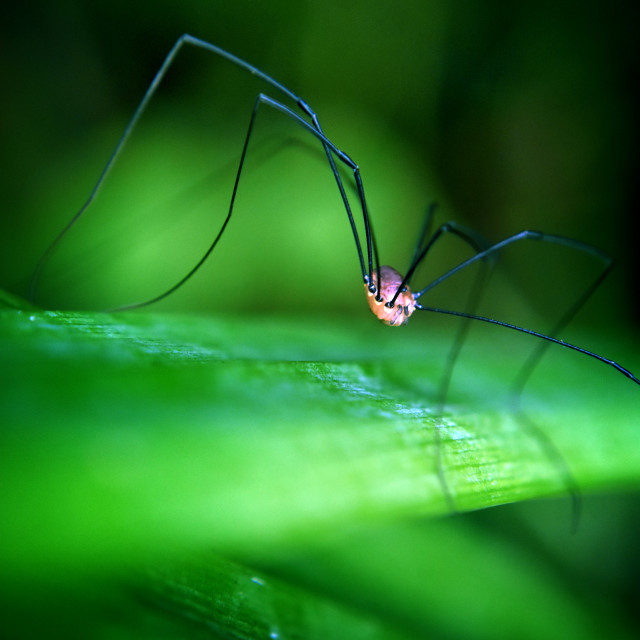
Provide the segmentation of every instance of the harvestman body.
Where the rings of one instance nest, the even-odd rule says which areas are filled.
[[[31,282],[30,297],[34,298],[40,274],[52,253],[65,235],[90,206],[168,69],[180,50],[187,44],[212,52],[260,79],[291,102],[291,107],[262,93],[257,96],[247,130],[232,191],[228,213],[217,235],[204,255],[183,278],[164,292],[146,301],[118,308],[129,309],[149,305],[170,295],[194,275],[213,251],[221,238],[231,218],[249,143],[257,115],[263,105],[282,113],[319,140],[324,150],[343,202],[354,239],[368,303],[373,313],[384,323],[393,327],[405,325],[416,310],[442,313],[485,322],[522,332],[541,339],[540,346],[525,365],[519,377],[521,389],[549,344],[555,343],[605,363],[639,385],[640,381],[631,372],[614,361],[554,337],[573,317],[602,281],[612,267],[612,259],[597,248],[567,237],[526,230],[491,245],[474,232],[453,222],[447,222],[432,232],[433,206],[429,209],[410,264],[405,276],[390,266],[381,266],[366,202],[364,188],[358,165],[325,136],[317,116],[307,103],[287,88],[260,70],[243,60],[210,43],[185,34],[176,41],[130,120],[86,202],[45,251],[36,268]],[[497,320],[462,311],[455,311],[422,305],[419,301],[423,295],[455,274],[474,263],[495,257],[507,245],[526,240],[556,244],[591,256],[603,265],[601,273],[547,335]],[[476,253],[414,294],[409,287],[412,276],[431,248],[445,234],[452,234],[470,246]],[[336,160],[352,171],[354,178],[365,237],[364,252],[344,184],[336,165]]]

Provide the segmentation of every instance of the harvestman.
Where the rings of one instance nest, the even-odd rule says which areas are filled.
[[[216,46],[187,34],[178,39],[166,57],[129,122],[85,203],[62,230],[43,254],[32,277],[30,295],[33,300],[42,269],[64,236],[90,206],[170,66],[184,45],[190,45],[209,51],[246,70],[291,101],[289,106],[262,93],[257,95],[247,130],[232,191],[228,213],[217,235],[205,253],[186,275],[166,291],[147,301],[117,308],[119,310],[137,308],[157,302],[173,293],[196,273],[216,247],[231,218],[249,143],[258,112],[263,105],[280,112],[318,139],[324,150],[343,202],[354,239],[367,300],[372,311],[383,323],[393,327],[404,325],[417,310],[451,315],[501,326],[542,339],[521,370],[514,385],[517,392],[521,391],[547,347],[554,343],[581,353],[612,367],[635,383],[640,382],[631,372],[616,362],[598,354],[555,337],[567,324],[600,284],[612,268],[613,262],[609,256],[595,247],[567,237],[529,230],[521,231],[491,246],[474,232],[453,222],[448,222],[432,230],[433,206],[429,210],[405,276],[390,266],[381,266],[366,203],[364,188],[358,165],[325,136],[316,114],[307,103],[287,88],[254,66]],[[473,264],[494,257],[507,246],[522,241],[538,241],[555,244],[590,256],[604,265],[599,275],[556,324],[548,335],[498,320],[463,311],[456,311],[422,305],[419,299],[452,276]],[[414,273],[437,241],[446,234],[457,236],[474,250],[474,255],[451,269],[417,292],[411,292],[410,282]],[[353,173],[365,237],[364,252],[351,206],[336,161],[340,162]],[[536,431],[551,458],[560,459],[561,455],[531,422],[529,428]],[[563,464],[569,487],[575,498],[577,491],[567,467]],[[455,359],[454,355],[450,359],[448,375]],[[457,354],[458,345],[451,351]]]
[[[231,218],[250,139],[259,109],[264,105],[283,113],[319,140],[323,147],[343,201],[356,246],[362,277],[369,306],[376,317],[389,326],[405,325],[416,310],[447,314],[482,321],[525,333],[551,343],[555,343],[596,359],[612,367],[637,384],[640,380],[619,364],[598,354],[554,337],[571,319],[607,275],[613,265],[613,259],[595,247],[570,238],[536,231],[524,230],[490,246],[485,245],[477,234],[453,222],[444,223],[432,232],[431,225],[433,209],[429,210],[425,224],[417,242],[413,257],[404,276],[392,267],[380,265],[375,239],[371,226],[359,167],[348,155],[336,147],[324,134],[316,114],[305,101],[268,75],[247,62],[206,41],[184,34],[176,42],[166,57],[129,122],[85,203],[62,230],[42,255],[33,274],[30,287],[30,299],[34,298],[41,272],[55,249],[66,234],[91,205],[168,69],[184,45],[190,45],[207,50],[248,71],[291,100],[304,117],[288,106],[262,93],[257,96],[248,127],[231,196],[228,213],[217,235],[203,256],[185,276],[164,292],[146,301],[121,307],[117,310],[137,308],[149,305],[170,295],[194,275],[217,246]],[[419,301],[422,296],[458,272],[501,251],[506,246],[524,240],[534,240],[557,244],[592,256],[603,264],[603,269],[597,278],[548,335],[494,319],[463,312],[422,305]],[[410,285],[412,276],[437,240],[447,233],[458,236],[476,251],[474,255],[448,271],[417,292],[411,292]],[[365,231],[366,260],[348,197],[336,165],[336,159],[353,172]],[[543,353],[540,351],[526,367],[529,374]]]

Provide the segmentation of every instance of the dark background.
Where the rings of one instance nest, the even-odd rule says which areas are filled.
[[[0,280],[6,289],[24,296],[38,256],[87,197],[122,129],[175,39],[185,31],[206,39],[259,66],[306,99],[315,108],[329,137],[359,163],[384,260],[404,269],[426,204],[436,198],[442,217],[456,219],[497,240],[523,228],[542,229],[594,243],[617,258],[619,265],[584,317],[603,326],[638,319],[636,238],[633,232],[637,188],[635,177],[638,9],[626,2],[473,2],[337,3],[275,2],[44,3],[14,4],[2,19],[2,110],[0,132],[2,213],[0,219]],[[279,235],[276,240],[253,228],[249,212],[237,210],[238,227],[225,240],[229,247],[190,298],[176,296],[175,308],[217,308],[227,294],[241,311],[245,299],[263,310],[301,308],[362,306],[355,252],[331,178],[318,150],[277,150],[278,139],[299,138],[301,147],[314,145],[291,125],[281,135],[282,119],[266,113],[263,132],[256,134],[256,167],[264,168],[264,181],[244,186],[249,209]],[[170,166],[186,166],[196,156],[207,171],[209,149],[226,148],[231,164],[238,155],[254,95],[266,86],[206,55],[189,52],[180,57],[154,112],[145,117],[139,152],[146,161],[180,149]],[[107,282],[141,280],[173,251],[170,243],[120,275],[108,275],[93,285],[87,255],[71,250],[66,265],[76,269],[65,281],[42,281],[38,301],[47,306],[103,307],[132,301],[125,292],[90,297]],[[95,213],[95,230],[85,232],[99,236],[105,265],[122,251],[104,230],[115,208],[131,220],[141,208],[130,194],[143,182],[136,174],[141,165],[135,158],[120,170],[130,187],[114,186],[115,200],[105,197],[108,214]],[[566,294],[553,275],[575,259],[566,254],[543,283],[524,286],[525,298],[540,296],[550,306]],[[211,127],[203,114],[223,123],[237,115],[237,133],[220,145],[220,137],[205,138]],[[337,217],[325,219],[311,208],[320,179]],[[287,179],[287,172],[304,156],[313,156],[302,178]],[[224,198],[214,207],[224,214],[233,172],[223,171]],[[197,259],[194,243],[188,240],[179,274]],[[147,235],[163,230],[159,216],[141,223]],[[218,293],[211,280],[231,281],[238,298],[222,287]],[[527,254],[526,262],[538,270],[546,258]],[[191,232],[208,240],[221,218],[210,228]],[[173,274],[159,276],[159,288],[176,280]],[[190,207],[178,193],[177,215]],[[66,294],[85,280],[88,286],[67,299]],[[176,115],[185,104],[198,117]],[[178,190],[186,187],[184,174],[175,178]],[[569,280],[569,290],[585,283]],[[317,247],[312,240],[323,229]]]

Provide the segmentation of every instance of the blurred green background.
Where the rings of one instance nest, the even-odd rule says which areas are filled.
[[[236,2],[200,3],[31,3],[28,8],[13,7],[3,21],[1,148],[3,158],[0,277],[6,289],[23,294],[39,255],[85,200],[140,98],[177,36],[186,31],[210,41],[257,65],[312,104],[330,138],[360,165],[383,262],[405,269],[426,204],[438,200],[441,217],[466,223],[496,241],[523,228],[541,229],[593,243],[618,258],[619,266],[584,318],[602,323],[637,320],[635,242],[630,232],[637,189],[634,181],[636,37],[638,11],[631,2],[587,3],[578,12],[570,2],[407,2],[400,8],[388,3]],[[39,289],[39,302],[50,307],[104,308],[152,297],[172,284],[195,262],[217,230],[227,209],[236,164],[256,92],[276,92],[209,54],[187,49],[180,57],[94,205],[46,267]],[[264,112],[257,128],[233,223],[210,265],[161,308],[296,310],[362,309],[359,274],[352,239],[330,174],[317,144],[278,114]],[[544,289],[539,304],[551,307],[585,283],[578,278],[559,282],[567,266],[580,270],[569,251],[540,283],[528,283],[525,268],[510,267],[511,278],[524,277],[525,299]],[[547,259],[542,249],[514,251],[535,273]],[[417,277],[414,288],[439,272],[435,266]]]
[[[2,25],[0,149],[1,158],[0,281],[8,291],[25,296],[31,274],[43,250],[84,202],[135,107],[175,39],[185,31],[208,40],[249,61],[298,93],[315,109],[328,136],[360,165],[383,260],[404,269],[427,203],[438,200],[440,217],[466,223],[496,241],[525,227],[568,235],[597,245],[617,258],[618,267],[579,320],[601,331],[590,345],[598,351],[618,326],[637,327],[638,260],[633,229],[638,192],[635,177],[638,8],[632,2],[404,2],[235,2],[76,2],[15,4],[4,10]],[[258,91],[274,92],[242,72],[204,52],[184,50],[94,205],[55,255],[40,281],[37,302],[48,308],[102,309],[155,296],[177,280],[198,258],[222,222],[253,101]],[[154,310],[310,313],[366,315],[357,260],[341,203],[318,145],[279,115],[265,112],[257,128],[232,224],[217,252],[196,278]],[[589,497],[580,539],[569,538],[567,502],[519,506],[475,514],[434,528],[424,539],[466,544],[467,525],[474,544],[457,558],[456,577],[464,576],[481,547],[503,559],[514,540],[528,570],[543,557],[552,582],[575,596],[569,608],[558,607],[554,621],[581,607],[586,621],[593,602],[600,604],[595,618],[628,628],[637,609],[637,497]],[[585,285],[579,259],[566,253],[548,255],[538,246],[505,255],[505,300],[489,297],[487,314],[514,313],[530,299],[544,317],[575,288]],[[468,255],[452,241],[417,275],[417,284],[429,282],[447,263]],[[449,566],[436,559],[430,569],[446,580]],[[449,584],[447,603],[455,608],[458,585]],[[282,572],[287,577],[286,564],[267,557]],[[411,560],[391,554],[390,565]],[[290,577],[301,579],[291,559]],[[534,310],[525,309],[520,317],[524,323]],[[372,541],[369,557],[381,556]],[[483,568],[492,575],[494,557]]]

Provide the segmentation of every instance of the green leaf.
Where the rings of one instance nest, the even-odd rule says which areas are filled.
[[[195,589],[213,589],[231,607],[235,591],[220,591],[221,576],[252,573],[243,563],[266,563],[265,582],[281,570],[286,574],[277,597],[292,611],[327,610],[318,616],[300,615],[292,624],[303,637],[321,636],[320,619],[353,626],[351,637],[386,637],[439,625],[438,616],[418,611],[411,615],[391,602],[386,614],[364,578],[356,580],[360,597],[349,596],[338,586],[283,570],[281,554],[307,553],[337,535],[339,551],[330,551],[336,574],[347,571],[344,559],[368,547],[356,576],[398,538],[417,539],[400,524],[410,518],[447,515],[452,508],[463,511],[566,492],[568,476],[583,492],[615,488],[636,489],[640,484],[640,433],[637,428],[638,388],[608,368],[557,348],[526,396],[526,423],[508,409],[504,392],[519,360],[484,340],[470,345],[446,408],[438,408],[437,388],[450,339],[419,325],[396,331],[364,319],[346,323],[326,319],[185,317],[132,313],[112,314],[6,310],[0,314],[2,471],[0,494],[3,528],[0,556],[4,585],[24,585],[12,595],[20,601],[34,583],[48,585],[62,575],[71,593],[89,576],[111,576],[146,563],[149,552],[180,558],[186,552],[212,547],[221,555],[214,568],[156,570],[151,593],[161,589],[164,605],[191,620]],[[240,634],[234,612],[221,622],[206,598],[197,605],[203,623],[233,637],[264,637],[265,603],[249,607],[248,617],[259,621]],[[388,539],[371,547],[339,541],[343,531],[373,531],[389,527]],[[492,615],[479,617],[478,638],[493,624],[511,624]],[[407,553],[434,554],[433,548],[407,542]],[[325,593],[320,604],[303,588],[306,581]],[[406,583],[404,569],[390,579],[389,590]],[[465,555],[477,545],[475,537],[460,537]],[[571,602],[577,631],[586,624]],[[453,559],[458,539],[454,533],[447,552]],[[532,576],[537,590],[546,591],[546,582]],[[500,560],[490,555],[485,562],[495,570]],[[237,567],[223,556],[238,558]],[[539,431],[526,430],[530,420]],[[551,441],[555,457],[544,446]]]

